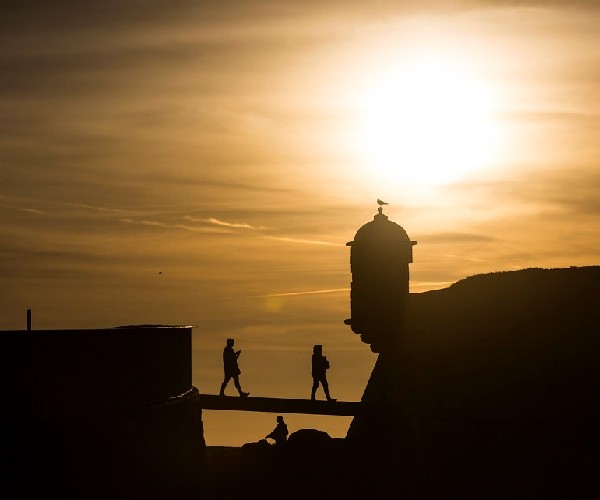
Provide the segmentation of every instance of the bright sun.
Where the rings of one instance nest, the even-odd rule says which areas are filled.
[[[363,129],[360,134],[361,147],[368,165],[370,175],[375,175],[379,181],[390,183],[408,182],[414,184],[430,185],[451,182],[485,166],[494,154],[494,147],[497,133],[492,114],[492,98],[490,89],[457,63],[443,60],[423,59],[409,62],[389,72],[368,90],[362,101],[364,108]]]

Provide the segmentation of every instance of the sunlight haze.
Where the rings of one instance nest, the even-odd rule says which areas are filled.
[[[0,96],[0,328],[24,329],[26,309],[33,309],[33,329],[108,327],[133,324],[196,324],[193,333],[193,383],[202,392],[217,394],[222,376],[222,350],[229,336],[240,346],[241,383],[255,396],[306,398],[310,393],[310,357],[313,344],[323,344],[331,360],[330,383],[334,398],[359,401],[376,359],[343,322],[350,314],[349,240],[377,213],[376,199],[386,200],[385,213],[416,241],[409,288],[414,294],[444,287],[473,274],[526,268],[596,265],[599,257],[600,11],[594,2],[425,2],[419,7],[403,7],[407,2],[191,2],[109,2],[17,3],[3,15]],[[238,446],[271,430],[274,415],[205,415],[206,443]],[[345,436],[350,418],[293,416],[289,420],[290,432],[302,427],[322,428],[335,437]]]

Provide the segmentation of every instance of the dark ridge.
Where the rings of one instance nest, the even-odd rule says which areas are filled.
[[[207,460],[206,497],[221,498],[351,499],[382,498],[417,499],[598,498],[596,474],[600,460],[600,434],[597,423],[600,416],[600,327],[598,305],[600,286],[600,266],[561,269],[528,269],[471,276],[445,289],[410,295],[397,352],[381,352],[362,399],[363,411],[354,420],[345,440],[326,439],[313,429],[295,433],[293,445],[279,449],[257,444],[221,453],[214,461]]]
[[[3,332],[5,355],[4,390],[11,407],[4,415],[3,426],[8,460],[5,489],[21,490],[14,498],[29,498],[52,493],[63,498],[284,499],[414,499],[599,498],[597,473],[600,462],[600,321],[600,265],[559,269],[536,268],[471,276],[445,289],[407,296],[397,328],[384,332],[394,340],[384,344],[346,439],[335,439],[313,428],[293,432],[284,447],[266,446],[262,440],[240,448],[206,447],[203,438],[202,397],[191,385],[191,327],[141,325],[100,330]],[[252,398],[225,398],[222,404],[214,395],[210,404],[253,405]],[[307,403],[292,401],[270,410],[301,410]],[[320,403],[313,408],[326,410],[346,403]],[[264,409],[274,401],[257,397],[256,403]]]
[[[527,284],[535,284],[538,286],[544,281],[556,281],[564,280],[567,282],[578,279],[586,281],[597,279],[600,272],[600,266],[571,266],[567,268],[545,268],[535,267],[518,270],[504,271],[497,271],[469,276],[454,283],[444,290],[454,290],[472,286],[486,286],[488,287],[501,285],[512,287]]]
[[[397,350],[381,353],[362,399],[371,410],[353,419],[347,438],[371,457],[379,457],[368,467],[393,474],[394,466],[410,471],[401,487],[412,484],[415,498],[457,498],[525,498],[529,495],[561,496],[592,487],[591,473],[600,462],[600,433],[597,422],[600,416],[600,312],[600,265],[559,269],[529,269],[472,276],[442,290],[410,295]]]

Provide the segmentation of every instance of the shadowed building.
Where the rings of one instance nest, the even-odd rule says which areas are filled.
[[[351,247],[350,261],[352,277],[351,290],[351,318],[344,322],[350,325],[353,332],[360,335],[362,341],[370,345],[373,352],[382,352],[390,342],[397,340],[401,332],[405,308],[409,292],[409,265],[412,261],[412,248],[417,242],[411,241],[406,232],[401,226],[389,220],[380,207],[372,221],[362,226],[357,232],[354,239],[346,244]]]
[[[5,488],[19,493],[12,498],[34,498],[41,493],[65,498],[112,499],[129,498],[190,498],[199,489],[199,478],[205,445],[198,391],[192,384],[191,345],[191,327],[139,325],[134,326],[92,330],[37,330],[0,332],[4,352],[2,383],[3,394],[10,407],[2,415],[3,449],[9,465],[5,467]]]
[[[348,438],[357,441],[367,441],[371,443],[386,442],[390,444],[400,441],[406,442],[405,432],[409,426],[399,421],[400,415],[404,415],[412,399],[406,386],[407,378],[403,342],[409,293],[409,265],[413,260],[412,248],[417,242],[411,241],[405,229],[389,219],[383,212],[381,205],[386,203],[378,201],[380,206],[372,221],[359,228],[353,241],[347,243],[351,248],[350,262],[352,275],[351,292],[351,318],[344,321],[351,326],[353,332],[360,335],[362,341],[370,345],[371,350],[380,354],[362,399],[366,412],[354,419],[348,432]],[[403,435],[393,437],[398,431]]]

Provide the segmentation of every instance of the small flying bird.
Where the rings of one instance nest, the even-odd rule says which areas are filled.
[[[377,201],[378,205],[382,206],[383,205],[388,205],[388,203],[383,201],[379,199],[377,199]]]

